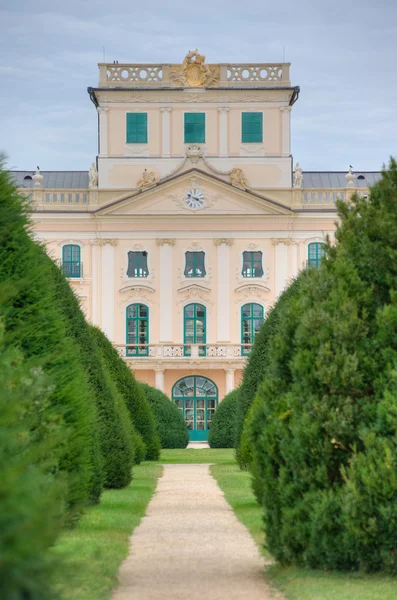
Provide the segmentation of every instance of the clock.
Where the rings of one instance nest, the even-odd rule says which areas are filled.
[[[195,188],[191,188],[186,192],[185,199],[185,203],[188,208],[193,209],[198,209],[203,207],[205,198],[205,194],[202,190]]]

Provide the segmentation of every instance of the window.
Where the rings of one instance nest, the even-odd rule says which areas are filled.
[[[325,243],[310,243],[308,247],[308,266],[310,267],[319,268],[321,260],[325,254]]]
[[[148,332],[149,316],[149,311],[148,307],[142,304],[132,304],[127,307],[126,312],[126,343],[129,344],[136,345],[133,347],[127,348],[126,356],[148,356],[149,352],[147,345],[149,338]]]
[[[263,276],[262,257],[262,252],[252,252],[245,251],[243,254],[243,264],[242,273],[243,277],[254,278],[261,277]]]
[[[148,277],[149,273],[147,263],[147,251],[139,252],[130,251],[128,254],[128,263],[127,276],[133,278],[140,278]]]
[[[147,143],[147,113],[127,113],[126,118],[126,143]]]
[[[199,252],[185,252],[186,262],[185,269],[184,273],[185,277],[204,277],[206,274],[204,262],[205,253],[201,251]]]
[[[263,113],[259,112],[242,112],[242,142],[247,143],[255,143],[253,142],[261,143],[263,140]]]
[[[253,344],[255,336],[258,333],[263,322],[264,311],[262,306],[258,304],[245,304],[241,310],[241,344]],[[242,346],[242,354],[246,355],[250,353],[251,349],[250,347]]]
[[[80,259],[80,246],[72,244],[63,246],[62,255],[62,268],[63,272],[66,277],[75,278],[80,278],[82,275],[82,265]]]
[[[190,304],[184,307],[184,344],[206,344],[206,310],[204,306],[200,304]],[[191,348],[188,346],[184,348],[185,356],[191,356]],[[205,355],[205,346],[199,346],[199,355],[201,356]]]
[[[205,113],[185,113],[184,118],[184,143],[205,143]]]

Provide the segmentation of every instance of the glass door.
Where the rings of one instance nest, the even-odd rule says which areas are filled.
[[[216,384],[208,378],[200,376],[189,376],[180,380],[174,385],[172,393],[172,399],[183,415],[189,431],[189,439],[192,441],[206,441],[208,438],[208,432],[211,426],[213,416],[218,403],[218,392]]]

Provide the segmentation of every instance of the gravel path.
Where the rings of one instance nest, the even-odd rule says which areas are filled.
[[[263,577],[264,563],[253,540],[246,529],[237,519],[224,498],[223,494],[210,473],[208,464],[176,465],[164,465],[163,475],[159,480],[156,492],[148,507],[147,514],[132,535],[129,555],[122,565],[119,574],[120,586],[114,594],[112,600],[267,600],[272,597]]]

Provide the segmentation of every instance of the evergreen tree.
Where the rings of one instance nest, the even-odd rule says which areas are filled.
[[[182,414],[175,404],[171,401],[165,393],[145,383],[138,384],[143,390],[152,410],[156,423],[156,427],[162,448],[186,448],[189,440],[187,426]]]
[[[208,442],[211,448],[230,448],[234,447],[235,427],[235,422],[238,398],[239,392],[238,388],[227,394],[219,404],[214,414],[210,429]]]

